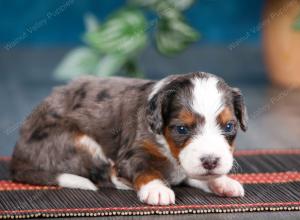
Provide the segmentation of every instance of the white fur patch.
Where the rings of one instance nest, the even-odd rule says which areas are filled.
[[[62,187],[70,188],[74,188],[86,190],[91,190],[96,191],[97,189],[96,185],[89,180],[89,179],[76,175],[66,173],[62,173],[64,174],[61,174],[57,177],[58,185]]]
[[[83,135],[83,136],[79,138],[78,144],[82,147],[86,148],[86,149],[94,158],[98,158],[102,160],[103,161],[107,162],[107,159],[103,151],[101,146],[93,139],[90,137],[86,135]]]
[[[193,98],[192,106],[195,112],[196,112],[204,116],[206,120],[210,121],[209,122],[215,121],[217,115],[222,111],[223,103],[222,95],[219,91],[217,87],[218,79],[215,77],[211,76],[208,78],[195,78],[193,82],[194,83]],[[216,124],[214,123],[210,124],[210,123],[208,125],[214,126]]]
[[[210,191],[208,184],[208,181],[204,181],[188,178],[186,181],[186,182],[189,186],[203,190],[205,192],[211,193],[211,189]]]
[[[217,87],[218,79],[213,76],[209,76],[209,78],[194,78],[194,84],[192,106],[193,111],[201,115],[205,119],[204,124],[188,145],[180,152],[179,157],[181,163],[185,170],[191,178],[195,178],[197,179],[207,172],[202,166],[201,159],[206,156],[211,156],[219,159],[219,165],[212,171],[216,174],[221,175],[228,173],[232,167],[233,159],[232,154],[230,151],[230,147],[224,136],[222,135],[222,131],[217,122],[217,118],[225,106],[223,102],[222,94]]]
[[[158,180],[153,180],[146,184],[142,186],[140,190],[138,192],[138,196],[140,200],[141,201],[148,204],[153,205],[164,205],[175,204],[175,194],[172,189],[168,188],[162,181],[157,179]]]

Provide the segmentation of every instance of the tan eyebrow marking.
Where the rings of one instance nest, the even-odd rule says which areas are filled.
[[[233,112],[227,107],[226,106],[220,114],[219,114],[217,118],[217,122],[222,125],[225,125],[228,121],[233,120],[234,116],[233,118]]]
[[[182,110],[179,114],[179,119],[185,123],[185,124],[190,125],[196,124],[197,120],[196,116],[192,113],[191,112],[186,110]]]

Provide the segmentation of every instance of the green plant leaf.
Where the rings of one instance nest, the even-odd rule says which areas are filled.
[[[124,8],[113,13],[105,22],[100,25],[96,17],[88,14],[85,18],[85,22],[87,33],[83,36],[85,41],[89,47],[78,48],[70,52],[59,65],[55,72],[55,76],[60,79],[69,79],[82,74],[92,74],[100,76],[110,76],[122,71],[129,76],[139,77],[143,76],[142,72],[137,68],[136,58],[138,54],[147,44],[147,30],[150,26],[147,21],[142,10],[135,8]],[[199,33],[186,23],[183,16],[182,11],[190,7],[194,0],[130,0],[133,4],[146,7],[156,12],[159,18],[157,24],[157,31],[155,35],[156,43],[158,50],[165,55],[171,55],[179,52],[183,50],[191,43],[199,39]]]
[[[63,80],[68,80],[80,75],[89,74],[93,73],[96,66],[99,61],[100,57],[95,51],[89,48],[85,47],[81,47],[73,50],[68,53],[60,63],[57,67],[54,72],[54,76],[58,79]]]
[[[84,37],[85,41],[90,45],[98,50],[102,53],[107,54],[111,54],[120,53],[124,54],[129,55],[135,54],[141,48],[145,47],[147,39],[146,31],[147,23],[145,17],[141,11],[127,8],[114,13],[97,31],[87,33]]]
[[[129,4],[130,3],[137,6],[146,7],[156,10],[160,10],[164,9],[167,10],[167,8],[172,8],[183,11],[184,10],[188,9],[195,1],[196,0],[129,0]]]
[[[163,1],[161,0],[129,0],[129,3],[137,6],[144,7],[149,7],[151,8],[155,6],[160,2],[158,1]]]
[[[89,13],[84,16],[84,20],[85,28],[87,32],[92,32],[96,31],[100,28],[100,24],[97,18],[93,14]]]
[[[300,31],[300,14],[296,19],[293,25],[293,28],[298,31]]]
[[[125,75],[131,77],[139,78],[143,78],[144,77],[144,73],[143,72],[139,70],[137,62],[134,60],[128,60],[124,65]]]
[[[171,6],[172,7],[176,8],[178,10],[182,10],[180,11],[188,9],[194,2],[194,0],[167,0],[167,1]]]
[[[98,76],[111,76],[115,74],[120,71],[121,67],[126,63],[127,57],[123,55],[119,54],[107,54],[109,55],[105,55],[98,63],[95,69],[95,70],[94,74]]]
[[[158,24],[158,30],[155,36],[156,42],[157,47],[158,51],[165,55],[172,55],[182,51],[183,50],[190,44],[198,40],[200,36],[198,32],[181,19],[175,20],[161,19]]]

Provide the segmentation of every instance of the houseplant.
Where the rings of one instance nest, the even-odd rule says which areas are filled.
[[[55,76],[60,79],[69,79],[79,75],[88,74],[103,76],[108,76],[120,73],[127,76],[142,77],[143,73],[139,70],[136,58],[151,40],[154,43],[159,53],[170,56],[180,52],[193,42],[197,41],[199,37],[199,33],[190,26],[189,26],[184,17],[183,11],[191,7],[193,0],[129,0],[125,6],[114,12],[101,24],[94,15],[87,15],[85,19],[86,27],[86,32],[83,36],[84,46],[76,48],[67,54],[55,71]]]

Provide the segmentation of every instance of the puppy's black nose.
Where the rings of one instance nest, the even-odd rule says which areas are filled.
[[[219,158],[217,157],[209,156],[205,156],[207,157],[203,157],[200,159],[202,163],[202,165],[204,168],[204,169],[208,170],[212,170],[216,168],[218,166]]]

